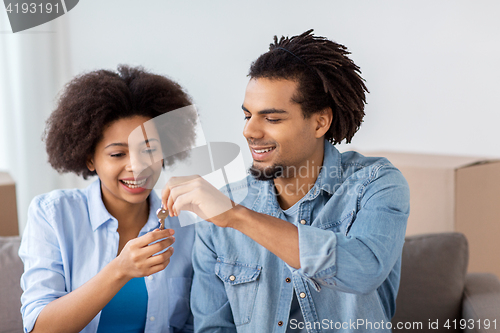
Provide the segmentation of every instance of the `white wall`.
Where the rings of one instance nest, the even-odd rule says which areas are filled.
[[[204,130],[209,141],[229,141],[237,143],[243,148],[246,163],[250,164],[250,157],[241,133],[244,123],[241,108],[250,63],[268,49],[274,35],[297,35],[312,27],[318,35],[323,35],[348,47],[356,64],[360,66],[369,89],[365,121],[351,145],[342,145],[340,149],[385,150],[500,157],[498,126],[500,115],[497,99],[500,94],[500,64],[499,21],[500,1],[431,0],[327,1],[178,1],[82,0],[72,11],[58,19],[60,24],[40,26],[34,30],[64,35],[69,39],[67,50],[68,77],[95,69],[115,69],[118,64],[142,65],[153,72],[169,75],[183,85],[193,97],[201,115]],[[19,203],[22,228],[28,203],[33,198],[24,194]],[[48,79],[44,74],[35,80],[42,90]],[[42,128],[39,132],[32,134],[40,139]],[[7,19],[2,11],[0,19]],[[38,38],[34,32],[29,38]],[[40,32],[40,38],[48,38]]]
[[[170,75],[186,87],[199,107],[205,132],[210,140],[232,141],[246,147],[241,132],[243,124],[241,105],[247,80],[246,75],[251,61],[266,50],[274,35],[294,35],[314,27],[315,32],[345,45],[351,50],[353,59],[361,68],[369,90],[365,122],[351,144],[341,149],[388,150],[500,157],[498,126],[500,115],[497,98],[500,94],[500,64],[499,21],[500,1],[358,1],[256,1],[248,2],[224,1],[194,1],[178,2],[155,0],[141,2],[118,0],[110,1],[84,0],[67,16],[70,28],[72,69],[74,73],[97,68],[115,68],[118,63],[140,64],[153,71]],[[245,151],[246,162],[250,162],[250,155]]]

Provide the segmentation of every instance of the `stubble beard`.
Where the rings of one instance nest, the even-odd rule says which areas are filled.
[[[283,177],[283,172],[285,168],[286,167],[280,164],[274,164],[271,166],[263,168],[256,167],[254,162],[249,169],[249,170],[250,175],[255,179],[261,181],[268,181],[273,180],[280,177]]]

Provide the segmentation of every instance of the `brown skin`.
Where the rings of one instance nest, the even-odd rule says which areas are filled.
[[[103,202],[109,213],[119,221],[118,231],[120,235],[119,253],[126,243],[137,236],[148,219],[149,211],[149,203],[147,199],[153,186],[157,181],[161,172],[161,162],[152,164],[149,168],[145,168],[149,163],[149,152],[154,155],[161,154],[161,147],[156,130],[149,130],[148,144],[144,143],[144,138],[134,136],[134,147],[128,147],[129,137],[134,130],[150,119],[142,116],[135,116],[130,118],[121,119],[110,124],[104,131],[102,140],[97,144],[94,155],[87,161],[87,166],[90,171],[96,171],[101,181],[101,190]],[[123,188],[119,179],[134,178],[144,169],[140,176],[150,176],[148,189],[139,194],[132,194]],[[141,170],[136,172],[134,177],[134,170]]]
[[[139,194],[133,194],[123,189],[119,179],[135,177],[144,167],[140,153],[147,149],[162,148],[152,140],[154,136],[150,136],[149,147],[143,148],[147,144],[138,142],[134,147],[128,147],[128,137],[132,130],[150,118],[135,116],[130,118],[121,119],[114,122],[104,130],[102,140],[98,144],[94,154],[88,161],[88,170],[96,170],[101,182],[101,193],[106,208],[118,221],[118,230],[120,237],[118,256],[107,265],[95,276],[82,286],[64,296],[53,301],[43,308],[32,332],[79,332],[92,320],[130,279],[152,275],[166,268],[173,253],[171,245],[175,242],[173,229],[157,230],[137,238],[140,231],[147,221],[149,213],[148,198],[153,186]],[[156,183],[161,171],[161,162],[154,164],[142,174],[151,176],[152,186]],[[163,254],[153,255],[169,247]],[[152,245],[148,244],[162,240]]]
[[[292,167],[296,170],[303,170],[300,174],[293,173],[274,180],[278,193],[278,201],[282,209],[288,209],[306,194],[298,190],[303,185],[308,189],[314,185],[318,175],[318,168],[323,164],[324,146],[324,136],[330,126],[332,119],[332,112],[329,108],[304,120],[300,106],[292,101],[292,97],[296,94],[297,82],[290,80],[273,80],[261,78],[250,80],[247,87],[243,107],[247,119],[243,133],[251,148],[277,147],[263,159],[254,161],[254,167],[261,169],[277,164]],[[231,210],[224,195],[199,176],[176,177],[169,180],[162,193],[162,202],[169,210],[171,214],[176,215],[182,210],[189,210],[220,227],[230,227],[240,231],[275,254],[292,267],[300,268],[298,233],[297,227],[286,221],[264,214],[255,212],[239,205]],[[268,110],[281,110],[270,114]]]
[[[243,105],[245,116],[247,118],[243,133],[248,142],[250,150],[254,147],[260,148],[272,145],[276,147],[266,159],[252,162],[254,167],[262,170],[275,164],[290,167],[291,172],[285,173],[283,177],[273,179],[278,193],[278,200],[282,209],[288,209],[307,193],[300,189],[309,188],[313,185],[318,175],[319,168],[322,164],[323,160],[324,147],[323,130],[329,127],[331,120],[331,111],[316,114],[305,120],[300,105],[293,102],[292,97],[296,94],[297,82],[288,80],[272,80],[260,78],[262,79],[252,79],[248,84]],[[271,113],[259,114],[264,110],[277,110],[284,111],[287,113]]]

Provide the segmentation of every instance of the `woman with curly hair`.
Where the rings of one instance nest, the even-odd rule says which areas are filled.
[[[191,251],[194,236],[193,228],[176,228],[175,239],[173,226],[179,226],[178,217],[168,217],[165,222],[166,228],[161,231],[155,212],[161,205],[161,201],[152,189],[160,176],[162,166],[169,165],[186,156],[179,154],[165,158],[165,151],[180,151],[194,143],[196,118],[188,112],[164,128],[159,128],[150,120],[191,104],[190,98],[179,85],[166,77],[149,73],[140,68],[120,66],[117,72],[99,70],[76,77],[66,87],[55,110],[47,121],[45,139],[50,164],[60,172],[73,172],[86,178],[93,175],[99,176],[87,189],[57,190],[35,197],[30,205],[27,224],[19,252],[26,268],[20,282],[23,289],[21,309],[25,332],[192,332],[192,318],[189,308],[189,294],[192,276]],[[147,139],[133,140],[138,129],[147,132]],[[171,246],[175,240],[176,254]]]

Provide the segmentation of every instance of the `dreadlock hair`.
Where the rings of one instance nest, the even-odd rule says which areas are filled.
[[[313,113],[320,112],[329,107],[331,108],[333,115],[333,120],[329,129],[325,134],[325,139],[334,144],[339,143],[345,139],[348,144],[359,128],[364,117],[365,91],[368,92],[359,68],[347,55],[351,53],[344,46],[331,41],[323,37],[312,35],[313,28],[301,34],[290,38],[282,36],[279,40],[274,35],[274,43],[270,45],[269,50],[252,63],[248,76],[255,78],[279,79],[294,80],[298,82],[297,93],[293,96],[292,101],[301,105],[304,118],[310,117]]]

